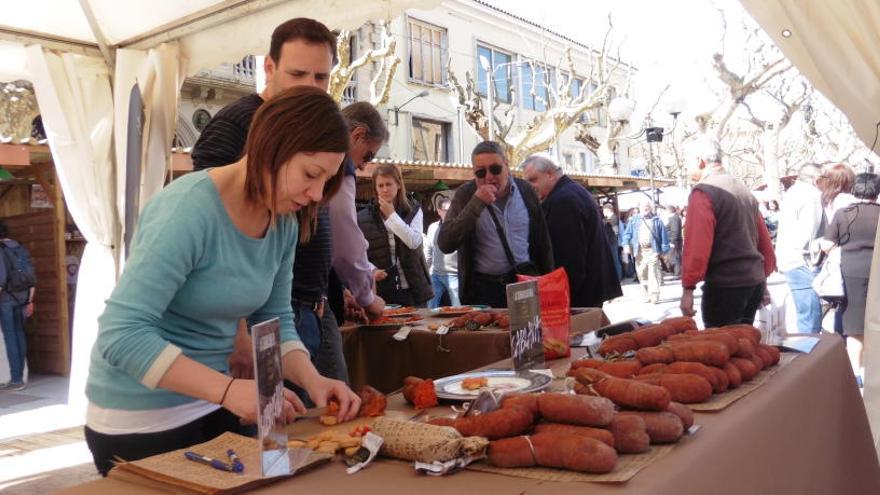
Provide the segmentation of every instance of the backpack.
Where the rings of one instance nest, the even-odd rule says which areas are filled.
[[[34,268],[29,254],[26,248],[21,245],[10,247],[0,241],[0,249],[3,253],[4,262],[6,266],[7,276],[3,290],[14,297],[14,293],[19,293],[27,291],[36,285],[36,277]]]

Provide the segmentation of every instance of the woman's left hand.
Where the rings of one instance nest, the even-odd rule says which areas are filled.
[[[396,212],[392,203],[379,198],[378,202],[380,210],[384,218],[386,219]]]
[[[361,402],[360,398],[342,381],[327,378],[319,375],[314,382],[308,384],[304,387],[315,404],[320,407],[326,406],[330,399],[334,398],[338,401],[340,406],[338,418],[340,422],[351,420],[356,416],[360,408]]]

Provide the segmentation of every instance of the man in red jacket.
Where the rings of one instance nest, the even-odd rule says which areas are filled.
[[[686,233],[684,241],[681,279],[684,291],[681,300],[680,309],[685,316],[694,316],[693,293],[698,282],[704,281],[701,309],[704,324],[707,328],[739,323],[752,324],[756,313],[766,294],[766,277],[775,270],[775,257],[769,233],[754,197],[741,181],[729,174],[722,165],[720,147],[716,141],[704,137],[696,143],[697,158],[690,170],[691,178],[697,182],[688,200]]]

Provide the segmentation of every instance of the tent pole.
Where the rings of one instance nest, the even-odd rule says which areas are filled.
[[[90,4],[88,0],[80,0],[80,5],[96,40],[99,48],[107,65],[112,71],[115,66],[113,53],[107,42],[106,38],[101,30]]]

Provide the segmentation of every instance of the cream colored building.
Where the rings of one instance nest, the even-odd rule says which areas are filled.
[[[494,68],[498,98],[503,102],[510,102],[515,91],[515,112],[517,125],[524,125],[545,109],[544,101],[530,96],[534,71],[535,93],[547,95],[547,85],[556,85],[557,69],[566,48],[571,48],[578,85],[589,90],[586,78],[598,55],[597,51],[557,33],[551,32],[528,20],[511,14],[482,1],[470,0],[445,0],[432,11],[411,10],[390,22],[390,31],[397,41],[397,53],[402,62],[394,76],[389,103],[380,109],[387,121],[391,137],[378,156],[397,160],[469,163],[471,150],[480,138],[467,124],[461,121],[448,86],[447,61],[463,85],[466,73],[470,73],[485,96],[487,85],[486,71],[481,68],[479,58],[484,56]],[[228,65],[187,81],[181,98],[179,139],[181,147],[191,146],[197,133],[197,123],[207,115],[212,116],[224,105],[249,91],[253,86],[251,73],[262,68],[246,61],[241,64]],[[569,129],[554,139],[558,146],[547,150],[572,172],[595,173],[597,168],[596,158],[583,143],[576,141],[574,129]],[[357,73],[345,96],[346,102],[368,99],[373,67],[367,66]],[[378,28],[369,24],[354,32],[350,41],[354,57],[378,43]],[[623,63],[612,80],[615,88],[624,88],[629,74],[636,70]],[[605,122],[603,109],[584,116],[589,122]],[[619,158],[621,173],[627,173],[626,156]],[[605,130],[600,126],[594,134],[601,134]],[[502,103],[502,112],[510,103]]]

